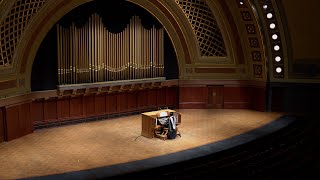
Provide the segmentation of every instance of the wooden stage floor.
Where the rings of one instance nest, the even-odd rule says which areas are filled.
[[[141,130],[141,114],[104,120],[37,130],[33,133],[18,139],[0,144],[0,179],[15,179],[35,177],[42,177],[40,179],[49,179],[53,177],[61,178],[76,179],[80,177],[106,177],[164,165],[206,155],[249,142],[259,137],[273,132],[286,126],[286,123],[274,124],[273,122],[282,115],[281,113],[259,112],[250,110],[204,109],[180,109],[176,111],[181,112],[182,123],[179,127],[182,137],[178,137],[173,140],[168,140],[164,141],[156,138],[151,139],[140,136]]]

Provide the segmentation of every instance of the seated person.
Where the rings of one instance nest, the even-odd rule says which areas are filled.
[[[177,130],[176,126],[177,120],[175,116],[174,117],[173,112],[170,112],[170,117],[168,119],[169,123],[168,121],[168,139],[175,139],[177,134]]]
[[[167,130],[167,138],[170,139],[175,139],[177,134],[177,127],[176,129],[177,118],[175,117],[173,112],[170,112],[170,116],[165,116],[164,112],[163,114],[160,113],[159,117],[157,119],[157,124],[158,124],[162,126],[161,130],[162,132],[166,130]]]

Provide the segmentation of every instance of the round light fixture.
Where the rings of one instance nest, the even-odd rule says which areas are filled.
[[[278,39],[278,35],[277,34],[273,34],[272,37],[273,41],[274,40]]]
[[[273,29],[277,26],[273,23],[270,24],[270,29]]]
[[[277,66],[276,71],[277,73],[281,73],[282,72],[282,68],[278,67]]]

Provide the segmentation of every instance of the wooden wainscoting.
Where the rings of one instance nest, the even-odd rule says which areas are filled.
[[[179,90],[179,108],[182,109],[200,109],[207,108],[208,100],[208,88],[205,86],[191,86],[187,87],[180,87]]]
[[[109,93],[105,92],[81,95],[60,97],[56,97],[48,99],[37,99],[32,102],[31,117],[34,121],[33,123],[36,127],[54,123],[66,122],[75,120],[109,115],[113,115],[125,113],[135,112],[152,109],[156,109],[160,107],[178,107],[178,87],[162,87],[164,88],[147,89]]]
[[[214,86],[208,86],[208,102],[207,106],[208,108],[221,109],[224,107],[224,86],[220,85],[216,85]]]
[[[32,122],[33,118],[31,118],[31,102],[27,101],[29,102],[24,102],[19,104],[7,106],[5,108],[5,119],[6,139],[4,140],[9,141],[15,139],[33,132],[33,124]]]
[[[5,134],[4,129],[5,131],[4,126],[4,112],[3,108],[0,108],[0,142],[3,142],[5,139]]]
[[[251,106],[251,87],[240,87],[235,86],[229,87],[231,86],[225,86],[223,90],[224,98],[224,108],[227,109],[249,109]]]
[[[261,111],[265,111],[266,105],[266,91],[265,84],[259,82],[243,81],[190,81],[192,80],[180,83],[179,96],[179,108],[192,109],[211,108],[222,109],[220,108],[231,109],[251,109]]]

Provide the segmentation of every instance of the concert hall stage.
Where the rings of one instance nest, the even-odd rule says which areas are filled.
[[[215,153],[250,142],[258,138],[272,133],[285,127],[290,124],[293,120],[279,118],[285,114],[278,113],[251,111],[253,110],[217,109],[177,109],[181,114],[182,123],[179,126],[179,130],[182,136],[172,140],[168,140],[164,141],[156,138],[146,138],[141,135],[141,115],[139,114],[103,120],[36,130],[31,134],[18,139],[0,144],[0,179],[18,179],[22,178],[49,179],[94,179],[110,177],[127,173],[149,169],[184,161],[204,156]]]

